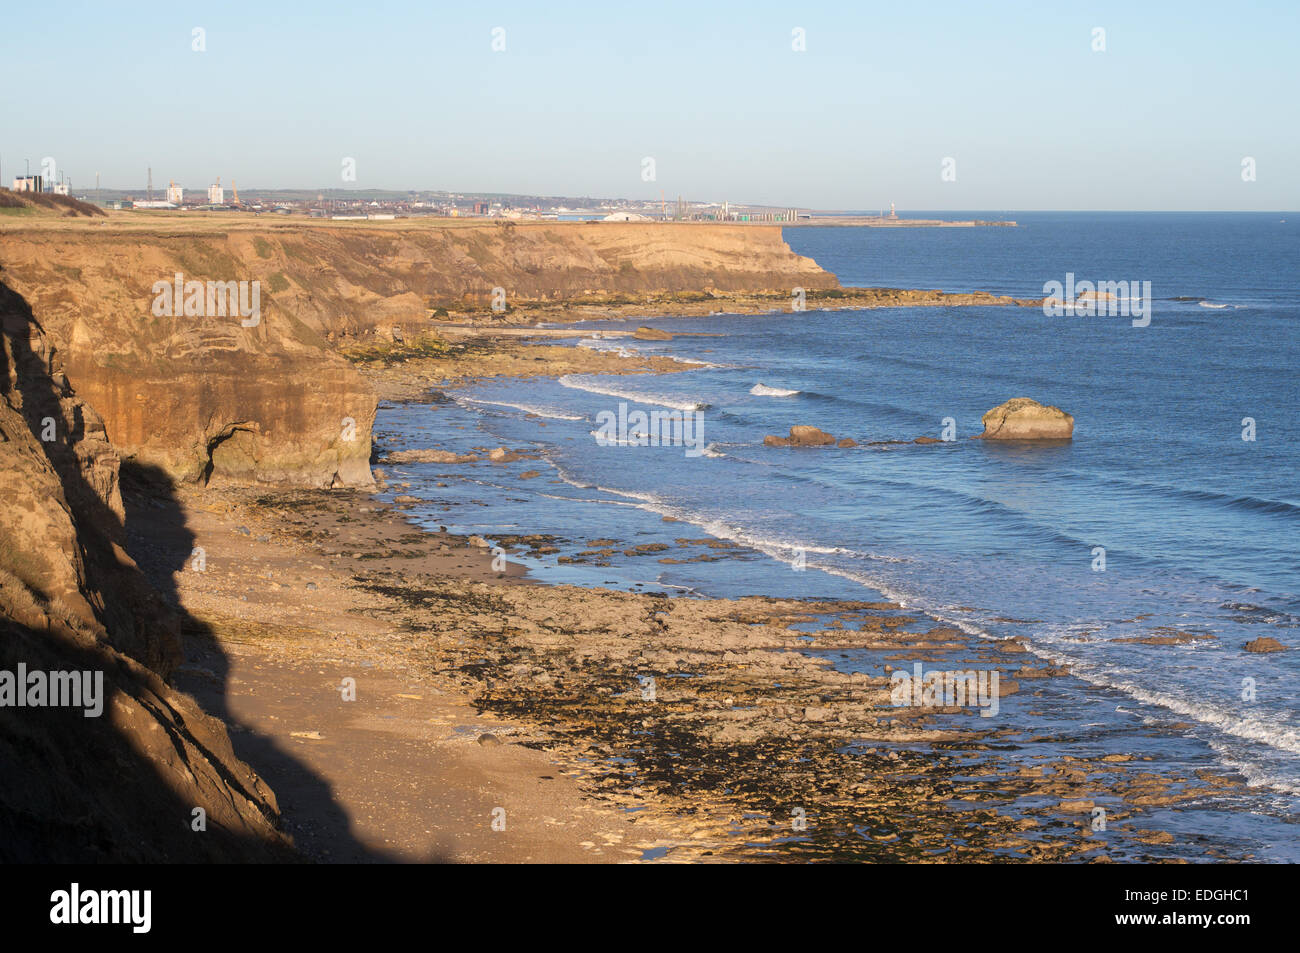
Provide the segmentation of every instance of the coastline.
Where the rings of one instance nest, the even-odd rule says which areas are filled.
[[[1182,804],[1236,783],[1222,776],[1165,778],[1137,758],[1056,756],[1047,737],[1040,752],[966,709],[895,707],[889,678],[836,670],[838,650],[876,649],[897,668],[996,667],[1004,694],[1034,692],[1069,673],[1039,665],[1018,642],[986,643],[887,602],[833,602],[765,597],[702,599],[535,583],[512,564],[498,574],[489,547],[414,526],[402,514],[411,502],[395,483],[378,491],[286,492],[231,488],[186,495],[187,523],[200,539],[248,530],[241,547],[264,536],[263,551],[218,575],[183,572],[172,577],[186,610],[209,623],[212,642],[180,672],[180,682],[212,711],[222,707],[211,659],[229,657],[244,702],[229,713],[236,749],[278,792],[287,829],[309,855],[322,860],[321,816],[346,815],[383,859],[726,860],[762,858],[897,861],[1038,861],[1173,860],[1186,856],[1169,833],[1144,826],[1147,811]],[[535,373],[571,373],[550,351],[575,351],[516,338],[485,362],[483,353],[358,365],[386,400],[416,400],[434,384],[516,371],[529,357],[543,356]],[[395,798],[384,772],[345,766],[392,730],[385,719],[401,725],[402,742],[437,754],[405,762],[410,795]],[[249,734],[307,764],[337,792],[335,801],[298,800],[266,752],[240,746]],[[357,689],[375,682],[386,701],[364,717],[338,718],[328,687],[367,663]],[[486,792],[511,792],[511,846],[488,826]],[[605,353],[576,357],[637,374],[665,370]],[[1105,802],[1110,832],[1101,839],[1089,829],[1095,805]],[[253,704],[273,687],[298,707]],[[388,830],[411,830],[417,815],[428,834],[394,839]],[[427,810],[438,797],[457,805],[449,814]],[[482,747],[476,737],[487,731],[505,744]],[[259,626],[248,625],[248,600],[256,605]]]
[[[679,861],[764,859],[906,861],[1166,861],[1255,859],[1198,834],[1218,817],[1175,815],[1244,794],[1243,776],[1220,765],[1173,767],[1121,732],[1086,733],[1052,718],[1054,699],[1088,686],[1033,654],[1021,638],[986,639],[872,593],[839,601],[757,584],[749,597],[666,596],[642,567],[727,560],[767,560],[764,550],[715,536],[701,522],[622,503],[655,527],[613,516],[559,522],[511,488],[541,475],[540,446],[563,428],[510,389],[534,378],[592,374],[679,374],[699,369],[717,345],[706,343],[689,357],[673,344],[637,354],[617,342],[718,336],[706,322],[689,331],[580,330],[570,324],[683,316],[763,316],[807,334],[800,310],[1041,305],[1041,301],[978,293],[836,287],[836,278],[786,249],[776,259],[831,286],[772,292],[761,268],[734,276],[733,290],[671,291],[703,270],[697,262],[667,277],[627,252],[615,287],[568,278],[558,297],[541,286],[495,313],[474,293],[452,299],[386,286],[375,292],[312,284],[300,248],[254,234],[238,260],[294,261],[284,313],[303,306],[307,320],[272,318],[247,340],[257,359],[230,350],[195,321],[164,326],[170,363],[144,386],[109,346],[118,330],[140,361],[160,347],[133,319],[104,320],[91,304],[130,292],[128,274],[70,270],[71,283],[50,277],[28,248],[14,272],[32,302],[13,292],[5,340],[23,365],[10,407],[28,415],[82,387],[109,395],[102,424],[79,392],[76,410],[94,424],[10,464],[42,463],[41,480],[61,482],[74,519],[53,548],[47,531],[18,538],[13,553],[53,551],[59,575],[15,561],[19,614],[32,633],[50,629],[60,604],[40,602],[56,585],[86,602],[74,623],[103,627],[97,639],[175,682],[185,709],[216,715],[163,792],[178,799],[146,819],[163,827],[181,806],[234,804],[237,821],[276,850],[314,861]],[[918,664],[934,672],[992,671],[1031,718],[986,722],[971,705],[897,705],[891,676]],[[183,629],[186,663],[173,675],[182,633],[133,627],[141,607],[109,598],[110,563],[133,571],[138,562]],[[510,449],[481,431],[441,388],[456,388],[517,412]],[[506,533],[429,531],[430,520],[464,505],[483,514],[505,499],[514,507]],[[128,746],[164,724],[148,706],[117,742]],[[196,419],[160,434],[158,394]],[[634,562],[629,590],[608,579],[622,556]],[[207,849],[176,838],[167,859]],[[520,237],[504,229],[491,239],[504,253]],[[208,401],[214,367],[224,382],[220,402]],[[40,339],[35,314],[49,321],[49,342]],[[97,554],[88,574],[77,561],[83,551]],[[531,576],[497,555],[540,567]],[[79,248],[83,265],[104,250]],[[335,247],[317,260],[336,267]]]

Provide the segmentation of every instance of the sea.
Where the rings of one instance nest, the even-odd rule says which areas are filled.
[[[1053,315],[1038,307],[925,307],[791,311],[798,293],[772,313],[591,322],[569,346],[672,358],[680,373],[487,381],[439,393],[431,404],[383,404],[375,428],[381,449],[431,446],[463,452],[500,445],[530,453],[517,463],[386,467],[389,481],[422,501],[410,513],[422,523],[496,540],[530,533],[552,537],[543,553],[514,558],[542,580],[711,598],[750,595],[890,600],[979,641],[1021,637],[1035,657],[1071,671],[1041,691],[1004,697],[998,718],[1027,737],[1058,739],[1061,754],[1132,754],[1172,777],[1226,773],[1246,783],[1198,798],[1195,810],[1155,810],[1149,820],[1177,836],[1171,853],[1195,862],[1212,846],[1223,856],[1300,862],[1300,299],[1300,213],[1117,213],[969,211],[915,214],[919,218],[1015,220],[1017,227],[931,228],[792,227],[784,241],[850,286],[976,291],[1040,299],[1051,282],[1128,282],[1147,317],[1076,309]],[[976,441],[984,412],[1013,397],[1029,397],[1074,415],[1074,440],[1049,446]],[[699,429],[696,445],[642,445],[652,411],[688,416]],[[763,444],[800,423],[858,442],[854,448],[779,448]],[[672,332],[670,342],[611,336],[640,324]],[[880,673],[880,659],[841,652],[838,667]],[[1268,654],[1246,652],[1244,644],[1267,636],[1286,650]],[[621,414],[632,422],[611,441],[600,425]]]

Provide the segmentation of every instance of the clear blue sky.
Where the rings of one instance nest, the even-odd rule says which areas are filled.
[[[57,3],[14,6],[0,34],[0,150],[4,179],[50,155],[83,192],[101,171],[105,186],[142,188],[151,165],[156,189],[171,179],[193,190],[220,176],[245,188],[354,186],[658,198],[659,194],[824,208],[979,209],[1298,209],[1300,203],[1300,2],[1014,2],[676,3],[434,3],[430,2],[170,3]],[[1257,161],[1257,181],[1243,183],[1240,162],[1248,155]],[[356,183],[341,181],[342,158],[356,159]],[[193,27],[206,29],[206,52],[191,51]],[[642,157],[655,158],[657,181],[642,181]],[[941,181],[943,158],[956,159],[956,182]],[[1106,52],[1092,51],[1094,26],[1105,28]],[[505,52],[492,51],[492,28],[505,28]],[[806,30],[806,52],[791,50],[795,27]]]

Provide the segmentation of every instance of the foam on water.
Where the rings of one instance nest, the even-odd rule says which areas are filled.
[[[457,396],[455,400],[463,405],[480,405],[515,409],[534,416],[557,420],[577,421],[586,419],[584,416],[564,413],[554,409],[527,404]]]
[[[708,409],[709,404],[701,401],[686,401],[666,395],[640,392],[624,388],[615,388],[594,380],[592,375],[581,375],[574,374],[561,377],[558,382],[561,386],[630,402],[661,406],[676,410],[693,411]]]

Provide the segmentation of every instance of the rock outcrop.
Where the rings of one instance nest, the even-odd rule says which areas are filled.
[[[1285,646],[1276,640],[1270,637],[1261,637],[1248,642],[1244,646],[1244,650],[1249,652],[1261,654],[1279,652],[1285,651]]]
[[[1007,440],[1072,440],[1074,417],[1055,406],[1045,406],[1032,399],[1020,397],[1011,399],[985,413],[981,419],[985,429],[976,439]]]
[[[0,506],[5,514],[0,523],[0,860],[7,862],[181,861],[262,861],[293,858],[290,842],[278,831],[276,798],[254,772],[234,755],[223,723],[203,713],[191,698],[170,689],[162,678],[179,660],[180,619],[149,584],[126,551],[117,453],[105,439],[100,417],[69,386],[50,345],[17,295],[0,283]],[[51,705],[55,673],[68,673],[84,692],[77,705]],[[45,704],[32,704],[36,684],[46,684]],[[196,808],[202,808],[206,830],[195,831]]]
[[[833,445],[836,441],[833,436],[815,427],[806,425],[795,425],[790,428],[788,437],[784,438],[771,435],[766,436],[764,440],[764,446],[781,447],[811,447]]]
[[[236,216],[221,224],[175,216],[150,220],[148,230],[121,216],[102,226],[14,228],[0,232],[0,256],[15,288],[28,296],[37,314],[51,331],[45,300],[83,310],[88,303],[120,309],[147,321],[148,309],[139,305],[152,283],[179,271],[196,280],[261,280],[263,301],[312,331],[341,338],[383,329],[427,324],[429,309],[489,309],[499,287],[509,309],[526,302],[554,302],[623,295],[777,292],[787,297],[796,286],[812,291],[838,289],[838,280],[811,259],[791,252],[779,226],[591,223],[476,224],[414,221],[376,227],[333,223],[266,223]],[[41,285],[84,287],[84,295],[42,293]]]
[[[25,297],[61,355],[73,387],[102,413],[108,436],[126,458],[161,468],[174,479],[294,482],[315,486],[369,484],[370,435],[376,404],[371,388],[330,346],[426,328],[435,309],[487,309],[500,288],[510,314],[527,302],[602,300],[624,295],[836,289],[836,277],[788,249],[778,227],[641,224],[475,224],[401,223],[388,228],[275,222],[233,216],[219,222],[201,216],[148,219],[111,215],[108,221],[27,225],[0,230],[0,257],[6,282]],[[238,315],[158,314],[156,288],[180,274],[184,282],[258,282],[261,320],[247,327]]]
[[[456,454],[455,452],[435,449],[412,449],[391,451],[384,456],[382,462],[389,464],[428,463],[455,464],[474,462],[479,459],[478,454]]]
[[[103,422],[94,409],[73,393],[51,347],[21,298],[0,282],[0,330],[3,334],[3,404],[0,410],[8,414],[0,441],[5,464],[0,469],[0,507],[4,512],[4,557],[30,567],[31,580],[40,579],[39,591],[85,625],[102,621],[115,649],[166,675],[180,658],[178,617],[167,609],[124,550],[124,509],[119,486],[119,456],[106,437]],[[75,526],[68,516],[74,511],[79,515]]]
[[[249,282],[247,301],[252,304],[251,283],[260,279],[238,260],[199,243],[156,243],[152,236],[117,236],[90,231],[23,230],[0,233],[0,252],[6,284],[24,296],[61,358],[72,387],[102,414],[108,436],[124,457],[183,481],[289,482],[313,486],[369,485],[370,434],[377,402],[370,387],[344,359],[330,352],[324,340],[285,309],[259,284],[257,315],[247,318],[216,307],[215,295],[202,294],[200,310],[224,313],[186,315],[186,301],[160,301],[158,289],[182,275],[185,282]]]
[[[652,341],[672,341],[673,335],[669,332],[645,326],[639,326],[632,336],[635,340]]]

